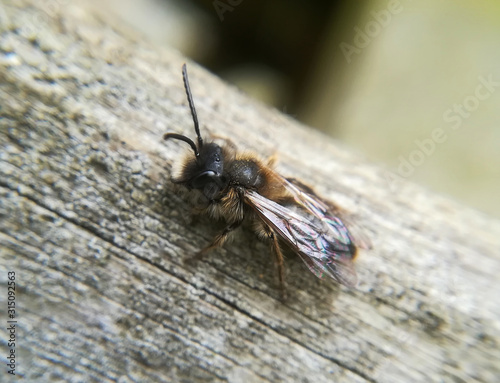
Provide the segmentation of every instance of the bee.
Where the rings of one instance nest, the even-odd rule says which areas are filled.
[[[259,237],[269,241],[276,260],[282,298],[286,297],[283,244],[299,256],[313,274],[320,278],[327,276],[348,287],[356,286],[357,279],[353,261],[358,251],[352,236],[338,215],[336,208],[319,198],[311,189],[294,179],[283,177],[271,168],[273,159],[266,164],[252,155],[238,153],[233,144],[226,140],[221,144],[214,142],[204,142],[200,132],[198,120],[189,82],[185,63],[182,68],[184,85],[197,139],[197,144],[186,136],[175,133],[165,133],[164,140],[174,139],[188,143],[194,154],[185,159],[180,174],[171,180],[176,184],[181,185],[193,192],[203,201],[201,210],[213,218],[225,220],[226,226],[210,243],[194,257],[199,257],[211,250],[223,246],[231,234],[247,219],[252,223],[253,229]]]

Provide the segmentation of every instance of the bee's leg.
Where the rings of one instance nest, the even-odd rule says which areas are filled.
[[[267,159],[267,165],[272,168],[275,166],[278,160],[278,154],[279,153],[275,152]]]
[[[240,220],[230,224],[219,234],[215,237],[211,244],[206,247],[194,255],[193,257],[189,258],[189,260],[197,260],[199,259],[208,252],[214,249],[222,246],[227,240],[232,231],[233,231],[242,225],[243,220]]]
[[[192,207],[189,212],[189,223],[193,225],[194,225],[198,224],[202,215],[206,213],[206,209],[196,207]]]
[[[272,242],[272,249],[274,254],[276,258],[276,262],[278,270],[278,274],[280,287],[281,296],[282,300],[286,300],[287,296],[286,292],[285,279],[284,259],[283,254],[279,245],[278,238],[275,233],[271,228],[266,225],[264,229],[268,237]]]

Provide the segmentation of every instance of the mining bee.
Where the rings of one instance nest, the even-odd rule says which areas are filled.
[[[302,259],[312,273],[321,278],[325,275],[348,287],[355,286],[357,279],[353,263],[357,250],[351,234],[338,216],[338,210],[316,196],[311,189],[295,180],[282,177],[271,168],[272,162],[266,164],[250,154],[239,154],[228,140],[221,144],[214,142],[205,143],[200,133],[198,120],[189,84],[185,63],[183,69],[183,80],[197,138],[197,144],[186,136],[174,133],[165,133],[164,139],[176,139],[189,144],[194,154],[185,159],[180,175],[171,180],[195,193],[203,203],[202,211],[214,218],[223,218],[227,225],[223,231],[215,237],[211,243],[197,254],[198,257],[210,250],[217,248],[223,245],[234,230],[241,226],[245,219],[250,220],[257,235],[270,241],[277,265],[282,297],[285,298],[285,281],[282,245],[288,247]]]

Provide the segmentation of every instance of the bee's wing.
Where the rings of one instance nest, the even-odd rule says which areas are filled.
[[[342,220],[336,216],[341,214],[338,210],[336,214],[332,214],[332,207],[320,200],[310,188],[294,179],[287,179],[283,178],[283,182],[288,191],[293,197],[296,202],[301,205],[316,217],[328,224],[335,226],[346,226],[342,223],[347,222],[349,229],[349,236],[352,242],[358,247],[365,249],[369,249],[372,247],[371,242],[359,227],[359,226],[346,217],[344,213],[341,215]]]
[[[352,260],[340,260],[334,261],[331,259],[319,259],[306,256],[302,253],[298,253],[311,272],[321,279],[326,274],[340,283],[348,287],[355,287],[357,283],[357,277]]]
[[[326,224],[320,219],[309,219],[288,208],[268,199],[251,190],[245,192],[245,197],[248,204],[253,208],[263,221],[271,227],[301,258],[311,271],[319,278],[326,274],[342,284],[351,287],[355,285],[357,279],[352,260],[355,250],[346,228],[340,221],[334,222],[330,225]]]

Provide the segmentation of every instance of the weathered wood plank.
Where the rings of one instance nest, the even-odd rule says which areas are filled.
[[[231,138],[237,145],[265,157],[278,152],[280,172],[303,180],[356,216],[373,243],[373,250],[361,253],[357,263],[360,284],[352,291],[313,277],[296,257],[287,259],[289,301],[281,304],[270,250],[243,229],[231,243],[192,266],[182,261],[208,243],[219,227],[204,219],[194,225],[188,220],[189,208],[174,192],[169,181],[172,166],[187,149],[175,142],[163,142],[162,133],[173,131],[192,135],[192,124],[183,89],[180,68],[185,59],[171,50],[161,51],[123,32],[123,27],[111,28],[92,12],[73,5],[57,4],[49,10],[40,1],[2,1],[0,48],[0,215],[0,276],[3,288],[0,301],[4,313],[7,270],[16,271],[18,316],[17,373],[32,381],[208,381],[261,382],[270,381],[353,382],[432,381],[495,382],[500,374],[500,308],[498,302],[500,262],[500,222],[404,181],[390,189],[384,169],[371,165],[332,140],[245,97],[195,65],[189,64],[191,84],[203,130]],[[8,349],[2,336],[2,356]]]

